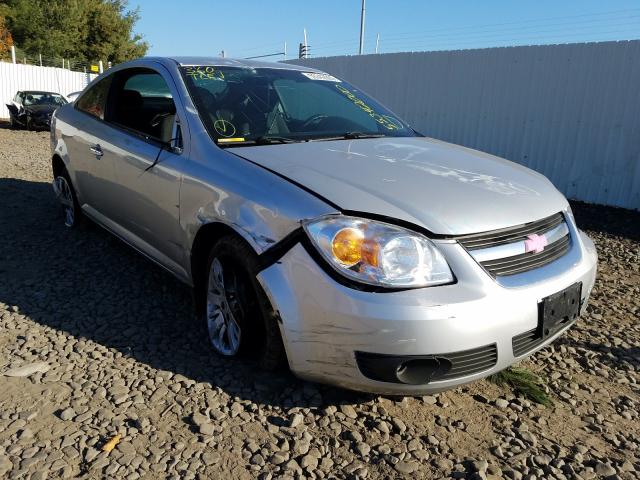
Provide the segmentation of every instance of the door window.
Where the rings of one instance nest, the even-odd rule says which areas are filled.
[[[171,92],[164,78],[158,73],[150,69],[137,68],[119,72],[117,81],[114,87],[110,112],[108,118],[112,122],[135,132],[145,137],[166,142],[171,142],[175,119],[176,110]]]
[[[113,76],[111,75],[96,83],[75,102],[76,108],[100,119],[104,119],[105,109],[108,94]]]

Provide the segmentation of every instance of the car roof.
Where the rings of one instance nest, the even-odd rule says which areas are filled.
[[[314,68],[279,62],[272,62],[249,59],[239,59],[218,57],[198,56],[173,56],[171,57],[146,57],[143,59],[162,61],[170,60],[176,63],[180,66],[229,66],[255,68],[264,68],[281,69],[312,72],[322,72]]]

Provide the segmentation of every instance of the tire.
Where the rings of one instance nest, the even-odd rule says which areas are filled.
[[[274,370],[283,366],[285,358],[284,349],[276,316],[263,290],[256,278],[257,268],[257,255],[240,237],[229,235],[218,240],[211,249],[208,258],[202,298],[204,302],[201,315],[202,322],[207,329],[209,343],[216,353],[226,357],[243,356],[255,356],[259,365],[263,370]]]
[[[76,194],[69,176],[67,170],[62,170],[54,179],[53,184],[54,192],[58,200],[61,204],[63,213],[64,225],[69,228],[76,228],[82,223],[83,219],[82,212],[78,202]]]

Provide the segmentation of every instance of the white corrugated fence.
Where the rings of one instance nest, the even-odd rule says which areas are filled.
[[[640,41],[594,43],[434,52],[419,52],[303,59],[290,62],[322,69],[353,83],[380,100],[426,135],[484,151],[521,163],[546,175],[567,197],[589,202],[636,209],[640,209]]]
[[[17,91],[28,90],[38,90],[55,92],[64,95],[82,90],[96,75],[87,73],[71,71],[66,69],[0,62],[0,119],[9,119],[9,114],[6,104],[12,100]]]

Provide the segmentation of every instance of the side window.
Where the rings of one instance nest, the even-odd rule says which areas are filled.
[[[114,88],[113,101],[108,120],[114,123],[148,137],[165,142],[171,141],[175,120],[176,108],[168,85],[160,74],[150,69],[142,69],[138,68],[121,72]]]
[[[76,108],[100,119],[104,119],[104,115],[107,98],[112,80],[114,75],[110,75],[94,85],[78,99],[75,103]]]

